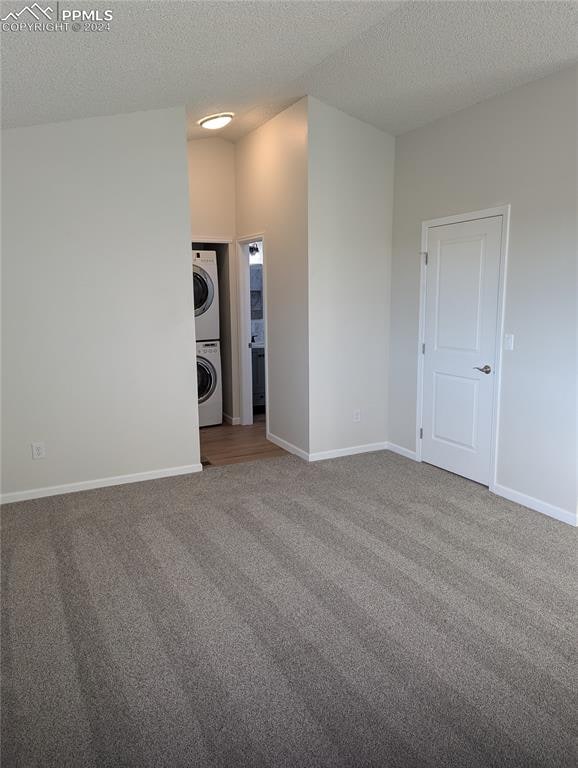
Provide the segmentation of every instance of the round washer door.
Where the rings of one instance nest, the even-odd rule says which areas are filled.
[[[206,359],[202,357],[197,357],[197,376],[198,398],[199,404],[203,403],[211,397],[215,390],[217,383],[217,375],[214,366]]]
[[[209,309],[213,301],[214,295],[214,285],[212,280],[208,273],[200,266],[193,264],[193,282],[195,317],[203,314]]]

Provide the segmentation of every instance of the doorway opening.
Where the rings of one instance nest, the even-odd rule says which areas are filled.
[[[267,440],[266,292],[264,264],[264,244],[262,236],[255,236],[235,243],[193,242],[193,270],[195,274],[195,248],[200,250],[200,258],[209,259],[204,271],[211,271],[212,252],[215,256],[214,287],[213,295],[218,297],[219,330],[210,332],[219,337],[206,342],[198,339],[199,333],[207,334],[204,316],[195,317],[197,336],[197,368],[201,461],[204,467],[217,466],[287,455],[285,451]],[[219,385],[211,393],[211,401],[215,404],[212,412],[207,414],[208,408],[203,398],[208,388],[207,362],[212,362],[219,378]],[[195,315],[206,305],[205,291],[195,284]],[[196,283],[203,276],[197,266]]]
[[[251,374],[251,407],[247,402],[245,420],[241,419],[242,424],[258,421],[266,424],[267,396],[267,381],[265,363],[265,304],[263,278],[263,240],[257,240],[244,246],[244,265],[245,271],[247,254],[249,259],[249,311],[251,327],[249,333],[251,337],[247,347],[251,350],[250,360]],[[242,393],[248,398],[248,394]]]
[[[238,296],[239,355],[239,387],[240,425],[249,426],[256,422],[263,424],[265,435],[268,427],[267,321],[266,266],[266,250],[263,235],[237,240]]]

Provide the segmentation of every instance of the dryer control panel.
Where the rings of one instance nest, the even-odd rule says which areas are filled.
[[[203,343],[200,348],[199,352],[202,352],[202,354],[217,354],[219,351],[217,342],[209,342],[207,343]]]

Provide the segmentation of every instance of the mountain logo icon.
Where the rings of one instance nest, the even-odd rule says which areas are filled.
[[[52,20],[51,14],[53,13],[53,9],[49,7],[43,8],[36,2],[30,6],[26,6],[17,12],[11,11],[4,17],[0,19],[1,22],[12,21],[17,21],[24,14],[31,14],[37,21],[41,21],[44,19]]]

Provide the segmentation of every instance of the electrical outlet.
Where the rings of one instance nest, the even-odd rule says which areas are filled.
[[[361,412],[358,408],[353,411],[353,415],[352,418],[353,422],[360,422],[361,420]]]
[[[36,460],[40,459],[44,459],[46,457],[46,453],[45,446],[44,442],[31,442],[32,459]]]

